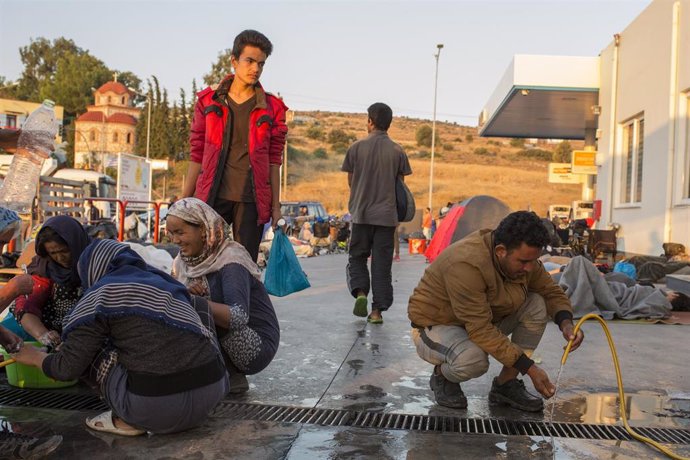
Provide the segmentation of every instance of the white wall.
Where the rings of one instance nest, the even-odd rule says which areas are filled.
[[[619,248],[627,252],[646,254],[658,254],[662,252],[661,246],[670,231],[672,241],[690,245],[687,222],[688,208],[670,200],[670,171],[674,171],[672,177],[683,173],[672,168],[673,146],[669,136],[680,122],[670,117],[671,59],[673,0],[656,0],[621,33],[618,57],[617,101],[612,108],[612,76],[614,72],[615,47],[613,42],[601,52],[601,85],[599,99],[602,110],[598,123],[602,133],[598,141],[600,170],[596,197],[605,204],[601,227],[605,228],[611,221],[621,224]],[[644,112],[644,153],[641,203],[621,204],[620,194],[622,151],[624,145],[622,137],[622,123]],[[679,90],[690,89],[690,31],[690,0],[681,0],[681,25],[682,35],[679,64]],[[667,225],[666,212],[670,212],[671,227]],[[677,92],[674,97],[681,98],[681,93]],[[683,218],[687,224],[681,225]]]

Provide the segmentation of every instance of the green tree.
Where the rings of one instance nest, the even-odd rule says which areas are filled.
[[[24,69],[18,81],[18,86],[13,90],[14,97],[22,100],[39,101],[41,86],[51,79],[57,70],[58,61],[69,55],[86,53],[70,39],[60,37],[51,41],[42,37],[32,40],[29,45],[20,47],[19,52]]]
[[[58,61],[53,78],[47,80],[41,83],[38,94],[38,99],[52,99],[58,104],[63,106],[66,113],[73,115],[84,111],[88,105],[93,103],[93,92],[91,88],[100,86],[111,78],[111,72],[103,62],[87,53],[81,54],[68,54]]]
[[[572,151],[572,147],[568,141],[561,141],[557,146],[554,152],[553,156],[555,162],[567,163],[571,163]]]
[[[229,48],[219,52],[217,61],[212,66],[210,72],[203,76],[204,82],[207,85],[211,85],[218,84],[226,76],[231,73],[231,49]]]
[[[424,124],[418,127],[415,133],[416,142],[418,146],[430,147],[432,138],[432,126]],[[435,141],[437,145],[441,141],[437,131]]]

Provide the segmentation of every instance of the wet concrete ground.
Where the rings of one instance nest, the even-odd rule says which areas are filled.
[[[426,266],[423,257],[406,255],[392,268],[396,302],[384,316],[384,325],[371,325],[352,315],[352,302],[344,282],[345,255],[332,255],[300,260],[313,288],[273,301],[282,327],[281,347],[273,363],[259,375],[250,377],[250,391],[235,401],[306,407],[477,418],[548,421],[549,403],[544,414],[529,414],[503,407],[490,406],[486,400],[491,380],[501,367],[494,360],[487,375],[462,385],[470,403],[467,410],[452,410],[435,405],[428,381],[432,366],[418,358],[411,342],[405,304]],[[320,426],[303,424],[236,420],[214,415],[202,427],[181,434],[130,439],[90,432],[83,425],[84,418],[95,414],[87,412],[0,407],[0,417],[10,423],[14,431],[41,438],[60,434],[64,440],[50,458],[207,459],[229,458],[274,459],[366,458],[379,459],[476,458],[599,458],[665,458],[662,454],[637,442],[555,438],[554,442],[549,438],[524,436],[480,435]],[[690,429],[690,381],[687,368],[690,326],[650,325],[609,322],[618,352],[627,396],[627,405],[631,426]],[[606,339],[597,322],[583,325],[586,337],[581,349],[571,354],[564,369],[555,401],[553,421],[598,424],[620,424],[615,376]],[[555,325],[550,324],[534,357],[555,380],[565,342]],[[690,456],[690,445],[669,445],[678,454]]]

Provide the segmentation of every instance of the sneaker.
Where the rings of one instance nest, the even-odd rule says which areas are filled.
[[[467,400],[461,388],[460,384],[449,381],[441,374],[439,366],[436,366],[430,380],[430,386],[434,393],[437,404],[450,408],[463,409],[467,409]]]
[[[367,317],[368,309],[367,310],[368,303],[367,296],[361,295],[356,297],[353,312],[354,315],[360,317]]]
[[[4,430],[0,432],[0,458],[5,459],[37,459],[44,458],[56,450],[61,444],[63,440],[62,436],[56,435],[45,438],[36,438]]]
[[[490,403],[505,404],[517,409],[530,412],[537,412],[542,411],[544,407],[544,403],[542,398],[534,395],[526,390],[524,382],[516,378],[508,381],[501,385],[498,384],[496,378],[494,378],[489,396]]]

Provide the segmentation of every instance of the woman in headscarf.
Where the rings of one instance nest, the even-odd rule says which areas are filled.
[[[18,275],[9,280],[0,290],[0,311],[5,309],[15,298],[31,293],[33,288],[33,279],[27,275]],[[21,227],[21,220],[17,213],[6,208],[0,207],[0,249],[19,235]],[[0,343],[6,350],[11,351],[18,350],[22,343],[22,338],[17,334],[20,330],[14,318],[10,313],[0,326]]]
[[[77,268],[79,257],[90,242],[87,232],[78,220],[68,216],[55,216],[46,221],[37,235],[35,244],[36,254],[28,268],[28,273],[34,278],[34,291],[27,297],[17,297],[14,314],[24,330],[42,344],[55,347],[60,344],[60,335],[63,329],[63,318],[76,304],[83,292]]]
[[[180,247],[180,251],[173,263],[173,274],[193,294],[203,296],[209,300],[226,365],[230,374],[230,393],[241,393],[249,390],[246,376],[260,372],[271,362],[278,348],[280,332],[277,318],[266,290],[260,280],[260,270],[243,246],[229,238],[230,228],[220,215],[204,202],[196,198],[186,198],[178,201],[170,207],[166,220],[167,231],[172,242]]]
[[[166,274],[146,264],[143,259],[125,245],[113,240],[95,240],[80,257],[79,270],[85,291],[84,296],[64,320],[63,341],[59,351],[49,355],[34,347],[25,347],[13,357],[19,362],[41,368],[46,375],[57,380],[75,379],[89,371],[91,381],[97,383],[104,398],[111,410],[86,421],[88,427],[94,430],[130,436],[142,434],[148,431],[155,433],[172,433],[198,426],[227,392],[227,375],[213,330],[213,324],[206,300],[198,297],[192,298],[185,287]]]

